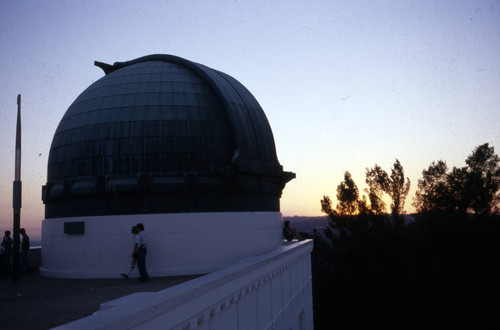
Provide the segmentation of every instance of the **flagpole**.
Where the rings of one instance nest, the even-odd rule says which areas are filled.
[[[21,168],[21,97],[20,93],[17,97],[17,103],[18,107],[17,114],[16,139],[15,152],[15,179],[13,183],[13,240],[12,269],[12,280],[14,283],[19,282],[20,254],[20,240],[19,236],[20,226],[21,201],[22,197]]]

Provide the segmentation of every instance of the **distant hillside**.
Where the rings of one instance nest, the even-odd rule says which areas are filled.
[[[310,217],[306,216],[295,216],[291,217],[283,217],[283,221],[289,220],[291,227],[296,229],[301,232],[306,232],[312,234],[314,228],[318,229],[322,229],[326,227],[328,223],[328,218],[325,216]]]
[[[325,228],[328,224],[328,218],[325,216],[307,217],[309,216],[294,216],[292,217],[283,217],[283,221],[289,220],[291,228],[295,228],[301,232],[306,232],[312,235],[314,227],[315,228],[320,230]],[[415,215],[411,214],[406,214],[408,215],[404,215],[405,223],[407,224],[411,222],[415,221]],[[390,217],[390,215],[387,216]]]

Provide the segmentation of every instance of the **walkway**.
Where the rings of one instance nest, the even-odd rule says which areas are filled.
[[[199,276],[182,276],[153,278],[147,283],[141,283],[136,279],[63,279],[45,278],[38,275],[38,270],[34,269],[29,272],[21,273],[20,283],[12,283],[12,278],[5,276],[0,277],[0,329],[49,329],[92,314],[99,310],[100,304],[135,292],[158,291],[184,282]]]

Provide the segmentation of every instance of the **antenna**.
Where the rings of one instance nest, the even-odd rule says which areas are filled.
[[[19,253],[20,240],[19,236],[20,226],[20,217],[22,194],[21,171],[21,96],[20,93],[17,97],[17,103],[18,107],[17,114],[16,139],[15,152],[15,179],[13,183],[13,243],[12,266],[12,281],[15,283],[19,282],[20,254]]]

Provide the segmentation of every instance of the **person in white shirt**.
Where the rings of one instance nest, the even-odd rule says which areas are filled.
[[[147,243],[147,236],[144,230],[144,224],[140,223],[136,225],[138,233],[135,237],[135,243],[133,256],[135,254],[137,257],[137,266],[139,270],[140,274],[140,278],[141,282],[146,282],[150,279],[146,269],[146,265]]]
[[[132,259],[130,269],[128,273],[121,273],[121,276],[128,279],[132,273],[135,268],[136,262],[137,264],[137,253],[135,253],[135,238],[138,233],[136,226],[133,226],[131,230],[131,232],[133,235],[134,247],[132,255]]]

